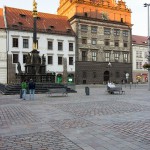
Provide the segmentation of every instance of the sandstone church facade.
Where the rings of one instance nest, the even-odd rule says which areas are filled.
[[[59,7],[57,11],[57,15],[67,16],[73,29],[76,34],[76,61],[75,59],[76,65],[76,84],[84,84],[107,83],[108,81],[112,81],[118,83],[124,81],[128,82],[132,81],[132,34],[131,13],[131,9],[127,8],[126,3],[121,0],[117,2],[114,0],[60,0]],[[130,75],[127,80],[126,74]]]

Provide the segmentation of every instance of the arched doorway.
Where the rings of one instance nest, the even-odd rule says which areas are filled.
[[[110,72],[109,71],[105,71],[104,74],[104,82],[107,83],[110,79]]]

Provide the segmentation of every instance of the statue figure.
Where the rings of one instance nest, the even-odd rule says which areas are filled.
[[[28,52],[28,54],[26,58],[26,64],[31,64],[31,56]]]
[[[46,61],[44,54],[42,56],[42,65],[45,65]]]
[[[17,65],[17,69],[19,74],[23,73],[22,72],[20,62],[18,62]]]

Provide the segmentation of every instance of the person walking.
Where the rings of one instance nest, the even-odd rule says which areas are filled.
[[[31,99],[34,100],[35,88],[35,84],[32,79],[30,79],[29,84],[28,88],[29,87],[30,101]]]
[[[26,100],[26,96],[27,86],[27,84],[25,80],[21,83],[22,92],[22,96],[23,100]]]

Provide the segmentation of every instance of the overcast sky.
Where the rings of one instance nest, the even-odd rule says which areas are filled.
[[[124,0],[129,8],[131,8],[132,12],[132,23],[133,25],[132,30],[133,28],[132,32],[134,35],[138,35],[147,36],[148,34],[148,8],[143,7],[143,4],[146,3],[150,3],[150,0]],[[36,1],[38,4],[38,11],[43,12],[56,14],[59,3],[59,0],[36,0]],[[33,0],[0,0],[0,7],[6,6],[18,8],[30,10],[32,10],[32,4]]]

